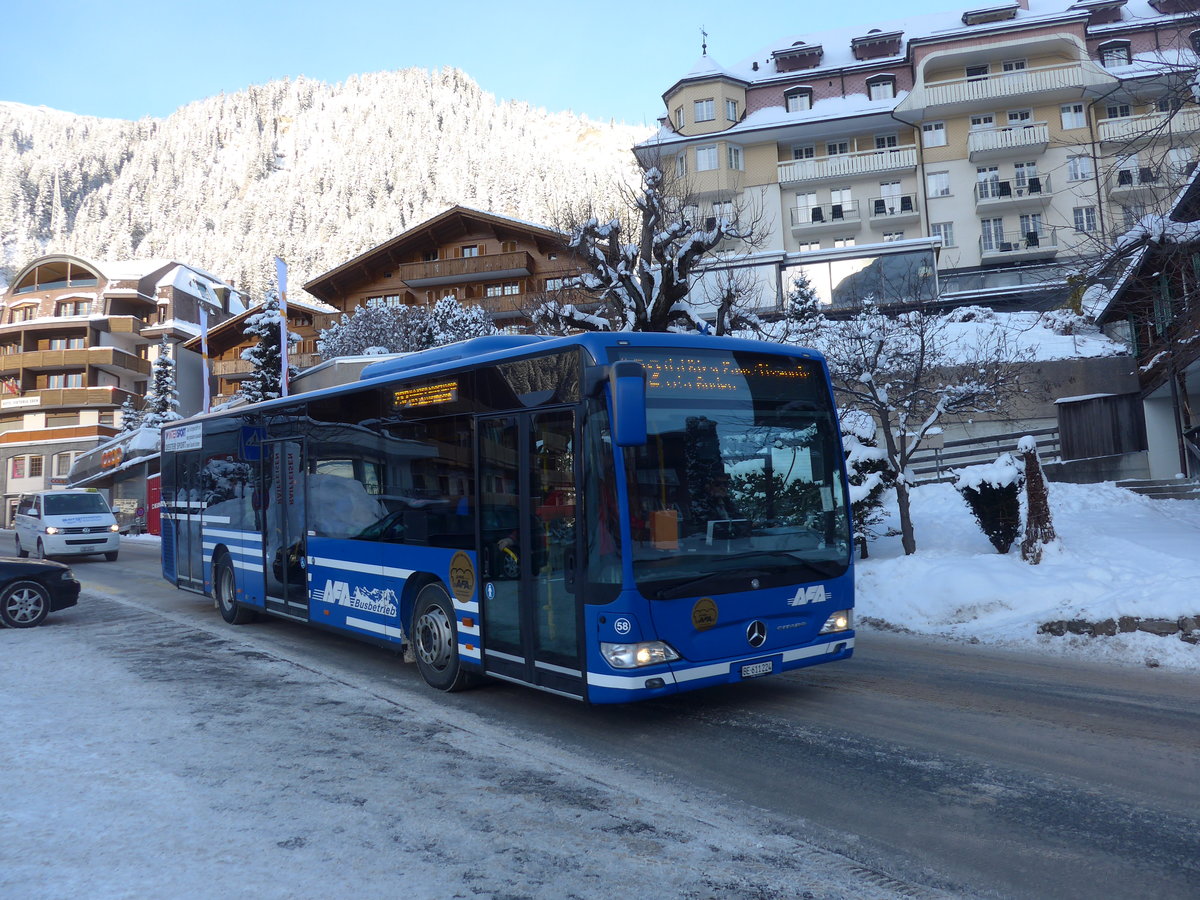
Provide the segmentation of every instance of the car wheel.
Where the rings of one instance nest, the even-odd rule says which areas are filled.
[[[444,588],[439,583],[432,583],[419,590],[414,607],[410,640],[420,673],[427,684],[436,689],[447,692],[459,691],[474,685],[479,680],[461,666],[457,648],[456,618],[451,601]]]
[[[27,558],[29,555],[28,551],[23,549],[21,545],[19,534],[14,536],[17,556],[21,558]]]
[[[9,585],[0,595],[0,618],[6,626],[13,628],[23,628],[34,627],[42,623],[48,614],[50,606],[50,597],[46,588],[34,581],[22,580]]]
[[[104,555],[105,559],[110,562],[117,561],[119,553],[119,551],[113,551],[109,552],[105,552]]]
[[[42,541],[39,537],[36,544],[36,547],[33,554],[34,558],[39,559],[45,559],[46,555]]]
[[[236,601],[236,582],[233,568],[229,555],[223,551],[213,562],[213,589],[219,612],[226,623],[237,625],[247,624],[255,619],[255,613]]]

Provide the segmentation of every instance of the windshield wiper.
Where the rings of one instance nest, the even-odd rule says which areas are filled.
[[[744,579],[770,576],[773,572],[759,570],[722,570],[724,571],[713,572],[697,577],[658,591],[655,596],[658,600],[675,599],[693,593],[696,589],[709,582],[715,581],[719,582],[734,578],[740,578]]]

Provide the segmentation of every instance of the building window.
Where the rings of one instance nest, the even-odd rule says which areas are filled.
[[[1131,62],[1130,45],[1128,41],[1114,41],[1099,45],[1099,53],[1101,64],[1107,68],[1127,65]]]
[[[1096,211],[1095,207],[1087,206],[1089,207],[1075,207],[1073,211],[1074,227],[1077,232],[1094,232],[1097,226]]]
[[[675,161],[675,172],[677,177],[683,177],[687,175],[687,155],[685,150],[676,156]]]
[[[799,252],[813,252],[821,250],[821,245],[819,241],[809,241],[805,242],[801,241],[798,245]]]
[[[867,79],[868,96],[872,100],[880,100],[891,99],[895,97],[895,79],[891,76],[877,76]]]
[[[715,118],[715,103],[713,98],[694,101],[694,121],[698,123],[700,122],[713,121]]]
[[[826,152],[829,156],[846,154],[850,151],[848,141],[835,141],[826,143]]]
[[[995,125],[994,114],[990,113],[982,113],[970,116],[970,130],[990,129]]]
[[[675,113],[675,123],[677,129],[683,129],[685,124],[684,115],[684,108],[681,106],[676,108]]]
[[[843,248],[855,246],[855,238],[838,238],[834,240],[834,248]]]
[[[1006,60],[1002,62],[1002,72],[1009,73],[1019,72],[1026,69],[1027,63],[1026,59],[1013,59],[1011,60]]]
[[[742,147],[730,144],[727,148],[728,154],[728,168],[732,170],[740,170],[744,169]]]
[[[727,120],[731,122],[736,122],[738,119],[738,101],[733,99],[726,99],[725,103]]]
[[[1002,218],[981,219],[981,249],[985,251],[992,251],[1000,249],[1003,239],[1003,222]]]
[[[461,247],[461,257],[466,258],[479,257],[479,245],[467,245]]]
[[[898,147],[898,136],[895,134],[887,134],[885,135],[876,135],[874,138],[874,144],[876,149],[889,149]]]
[[[556,278],[547,278],[545,281],[545,291],[557,291],[562,290],[564,283],[564,279],[560,277]]]
[[[1091,157],[1084,155],[1073,155],[1068,158],[1068,180],[1073,181],[1077,181],[1089,179],[1093,176],[1092,162]]]
[[[1015,186],[1019,189],[1024,189],[1028,187],[1029,179],[1037,179],[1037,164],[1035,160],[1030,162],[1014,163],[1015,181]]]
[[[883,232],[883,242],[892,242],[899,241],[904,239],[904,233],[901,231],[897,232]]]
[[[988,64],[965,66],[965,74],[968,79],[982,79],[987,77],[989,73],[989,67]]]
[[[1007,122],[1009,126],[1016,126],[1023,125],[1032,121],[1032,110],[1028,109],[1014,110],[1007,112]]]
[[[29,477],[41,477],[43,474],[43,457],[39,455],[29,457]]]
[[[1075,103],[1062,105],[1060,109],[1063,129],[1069,129],[1082,128],[1086,127],[1085,106],[1081,103]]]
[[[937,237],[941,238],[943,247],[951,247],[955,246],[954,235],[954,226],[952,222],[945,222],[941,223],[931,223],[930,228],[931,236]]]
[[[812,91],[808,88],[799,88],[785,92],[785,107],[788,112],[796,112],[810,110],[812,107]]]
[[[421,261],[428,262],[437,261],[439,258],[439,252],[437,248],[429,250],[423,251],[421,257]]]
[[[78,300],[80,301],[66,301],[58,304],[57,313],[58,316],[84,316],[90,314],[90,301]]]
[[[37,310],[36,305],[26,305],[20,307],[14,308],[11,313],[11,322],[19,322],[28,321],[33,319]]]
[[[696,148],[696,165],[697,171],[706,171],[718,169],[717,145],[707,145]]]
[[[944,122],[935,122],[925,123],[922,125],[923,143],[926,148],[946,146],[947,142],[946,128]]]
[[[489,284],[485,286],[485,297],[492,298],[504,296],[512,296],[520,293],[519,283],[515,282]]]
[[[49,375],[47,383],[49,388],[55,389],[72,388],[80,388],[84,387],[83,378],[83,373],[58,373]]]
[[[1131,106],[1128,104],[1110,104],[1106,106],[1106,114],[1108,119],[1131,117]]]
[[[53,468],[53,477],[60,478],[64,478],[68,475],[76,454],[73,452],[64,452],[58,454],[54,457]]]
[[[26,457],[13,457],[11,460],[11,478],[17,479],[26,477]]]
[[[812,145],[806,145],[802,146],[792,146],[792,157],[794,160],[805,159],[811,159],[815,157],[815,147]]]
[[[942,197],[951,195],[949,172],[945,171],[938,172],[930,172],[926,174],[927,186],[927,192],[930,197]]]

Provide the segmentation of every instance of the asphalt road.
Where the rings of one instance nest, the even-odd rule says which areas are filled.
[[[860,634],[853,660],[742,685],[630,706],[591,708],[503,683],[443,698],[444,703],[590,758],[606,769],[648,775],[723,800],[750,818],[837,853],[906,896],[941,890],[972,897],[1200,898],[1200,677],[1133,667],[1116,667],[868,631]],[[416,671],[392,653],[288,622],[267,620],[238,629],[283,658],[335,667],[356,682],[378,683],[380,690],[427,692]],[[205,629],[223,626],[209,599],[170,588],[159,576],[156,545],[129,541],[115,564],[96,558],[71,563],[87,591],[98,591]]]

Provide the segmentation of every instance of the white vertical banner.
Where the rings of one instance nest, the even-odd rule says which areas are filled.
[[[288,338],[287,289],[287,263],[279,257],[274,257],[275,262],[281,319],[280,326],[281,331],[280,340],[281,371],[280,376],[280,397],[288,397]]]
[[[199,305],[199,313],[201,333],[202,368],[202,412],[209,412],[211,403],[210,386],[210,372],[207,341],[208,333],[208,313],[202,301]]]

